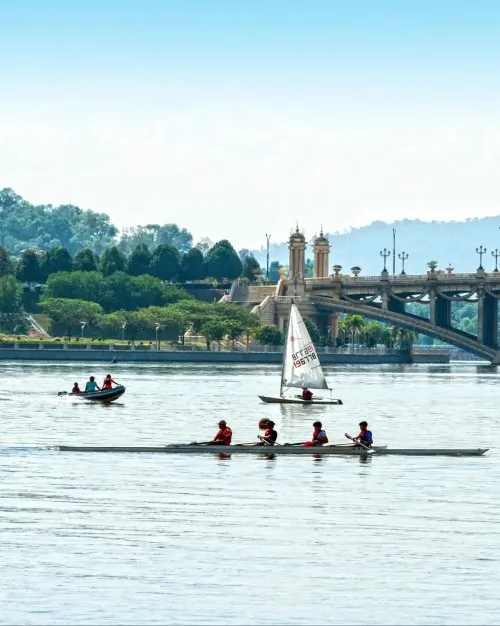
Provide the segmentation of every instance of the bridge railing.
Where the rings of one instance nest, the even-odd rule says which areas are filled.
[[[497,273],[493,272],[480,275],[473,273],[456,273],[448,274],[436,272],[433,277],[430,272],[423,274],[410,274],[382,277],[381,275],[363,276],[340,275],[336,277],[332,275],[324,278],[305,278],[307,285],[325,285],[339,283],[350,283],[354,284],[365,283],[409,283],[417,281],[424,281],[433,280],[438,281],[457,282],[474,279],[479,281],[500,282],[500,272]]]

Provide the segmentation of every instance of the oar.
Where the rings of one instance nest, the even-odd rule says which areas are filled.
[[[285,446],[298,446],[303,445],[304,442],[298,442],[296,443],[288,443],[282,444]]]
[[[374,451],[375,450],[371,449],[360,441],[356,441],[355,443],[356,445],[360,445],[362,447],[368,452],[372,454]],[[345,433],[345,437],[353,441],[354,443],[354,440],[352,436],[351,436],[347,433]]]

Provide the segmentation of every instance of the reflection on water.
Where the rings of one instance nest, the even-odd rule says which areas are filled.
[[[0,500],[1,553],[3,577],[0,589],[1,621],[7,624],[414,624],[465,624],[498,622],[500,558],[494,549],[499,533],[500,455],[493,449],[484,458],[372,457],[279,456],[271,452],[261,456],[61,453],[50,447],[59,444],[157,445],[212,439],[222,418],[233,428],[234,443],[255,440],[262,415],[275,420],[280,442],[309,440],[313,421],[321,419],[332,442],[345,443],[344,432],[355,431],[360,420],[367,419],[377,444],[395,447],[487,446],[500,423],[498,369],[480,365],[371,367],[345,366],[325,368],[336,397],[343,398],[344,406],[261,405],[256,395],[276,393],[281,369],[277,366],[115,365],[113,372],[128,389],[119,404],[99,405],[57,397],[60,386],[107,373],[100,364],[0,364],[3,388]]]

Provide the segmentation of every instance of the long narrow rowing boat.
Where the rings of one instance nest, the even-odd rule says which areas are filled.
[[[481,448],[461,449],[392,449],[384,447],[374,447],[371,452],[354,446],[333,445],[312,447],[290,446],[285,445],[277,446],[266,446],[238,444],[229,446],[174,444],[175,445],[157,446],[82,446],[61,445],[55,447],[61,452],[97,452],[120,453],[158,453],[181,454],[257,454],[298,455],[335,455],[352,456],[369,455],[373,456],[388,455],[415,456],[482,456],[488,449]]]

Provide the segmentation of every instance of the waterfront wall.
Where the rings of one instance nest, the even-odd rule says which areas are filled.
[[[0,360],[14,361],[19,360],[69,362],[73,361],[90,362],[111,362],[116,358],[116,362],[183,363],[248,363],[281,364],[283,356],[281,352],[199,351],[179,351],[169,350],[161,351],[148,349],[118,350],[103,349],[93,346],[91,350],[83,347],[77,349],[60,346],[42,347],[22,347],[20,343],[18,347],[0,348]],[[323,352],[320,357],[323,364],[369,364],[442,363],[449,363],[449,355],[444,352],[430,352],[411,354],[395,352],[367,352]]]

